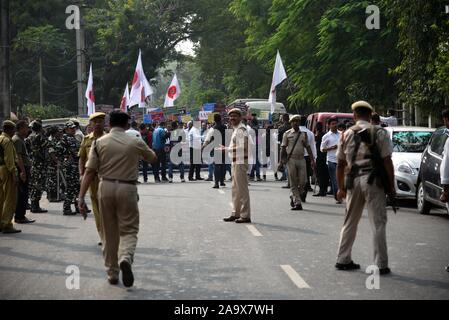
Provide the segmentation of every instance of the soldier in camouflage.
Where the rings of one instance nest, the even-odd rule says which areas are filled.
[[[33,121],[30,125],[32,132],[26,140],[30,150],[31,162],[32,165],[31,170],[31,177],[30,181],[31,185],[30,191],[31,209],[31,213],[44,213],[48,211],[41,208],[39,203],[41,199],[43,191],[45,190],[45,186],[47,169],[46,169],[48,157],[48,141],[44,134],[44,131],[41,123],[37,121]]]
[[[62,166],[64,158],[64,151],[61,142],[62,134],[62,130],[55,126],[49,129],[49,152],[49,159],[47,175],[48,179],[47,182],[47,186],[48,196],[49,202],[58,202],[62,200],[62,195],[58,192],[61,188],[62,182],[60,180],[58,184],[58,178],[59,170],[62,170]]]
[[[65,196],[63,208],[63,215],[75,215],[79,211],[77,207],[76,198],[79,192],[80,187],[79,174],[79,166],[78,168],[79,159],[78,154],[80,146],[79,141],[75,138],[76,126],[72,121],[68,121],[65,125],[66,129],[66,133],[63,137],[61,142],[64,156],[64,165],[63,165],[66,182]],[[76,211],[72,213],[71,206],[74,203]]]

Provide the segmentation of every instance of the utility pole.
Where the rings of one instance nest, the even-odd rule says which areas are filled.
[[[44,106],[44,98],[43,81],[43,71],[42,60],[42,56],[40,56],[39,59],[39,79],[40,97],[40,106]]]
[[[80,8],[79,23],[78,22],[79,28],[76,29],[76,41],[77,63],[77,81],[78,103],[78,115],[83,115],[87,113],[86,107],[87,108],[85,96],[86,86],[86,69],[85,48],[86,50],[85,41],[85,37],[84,26],[82,18],[82,13],[81,9],[83,5],[83,1],[79,1],[78,4]]]
[[[9,0],[0,0],[0,122],[3,122],[5,119],[10,117],[11,107],[10,84],[10,33],[9,26],[10,28],[9,9]]]

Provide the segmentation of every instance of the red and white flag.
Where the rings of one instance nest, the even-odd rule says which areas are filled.
[[[176,75],[175,73],[172,81],[167,91],[164,104],[164,107],[172,107],[174,106],[174,102],[180,95],[181,91],[179,83]]]
[[[93,78],[92,65],[91,63],[90,68],[88,82],[86,91],[85,96],[87,100],[87,112],[89,116],[94,113],[95,113],[95,101],[93,83]]]
[[[282,61],[279,51],[277,51],[277,53],[274,71],[272,81],[269,98],[268,100],[271,104],[271,113],[273,114],[275,110],[276,104],[276,86],[284,81],[287,77]]]
[[[129,88],[128,84],[127,82],[126,87],[123,96],[121,100],[120,109],[125,112],[127,112],[130,101]]]
[[[141,56],[141,52],[139,49],[139,55],[134,75],[133,79],[132,84],[129,102],[129,107],[137,104],[140,106],[144,106],[145,99],[149,96],[153,94],[153,91],[144,73]]]

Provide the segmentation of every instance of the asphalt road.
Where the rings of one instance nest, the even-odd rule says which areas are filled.
[[[332,197],[316,198],[309,196],[303,211],[290,211],[288,190],[282,189],[282,183],[272,181],[251,183],[250,187],[253,224],[249,225],[222,222],[222,218],[230,215],[231,190],[229,181],[227,187],[217,190],[208,182],[189,182],[182,184],[176,176],[173,184],[139,184],[141,220],[138,245],[133,268],[136,280],[133,288],[127,290],[122,284],[113,287],[107,283],[97,233],[92,215],[85,221],[79,216],[62,216],[62,203],[49,203],[44,199],[40,205],[49,209],[48,213],[27,215],[37,220],[35,224],[18,226],[24,231],[20,234],[10,235],[0,234],[0,299],[248,299],[252,300],[285,299],[449,299],[449,273],[443,269],[449,262],[449,217],[441,211],[428,216],[419,215],[414,207],[402,207],[396,215],[390,210],[387,230],[391,275],[380,277],[378,289],[368,289],[365,282],[374,283],[365,271],[372,262],[372,232],[365,212],[360,224],[353,252],[354,261],[361,264],[361,270],[348,272],[334,270],[340,229],[343,222],[344,206],[336,204]],[[69,289],[73,279],[69,266],[76,266],[80,273],[79,289]]]

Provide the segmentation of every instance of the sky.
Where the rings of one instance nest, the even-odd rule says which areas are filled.
[[[194,44],[192,41],[188,40],[187,40],[179,43],[175,48],[177,51],[187,55],[194,56],[194,52],[193,48]]]

